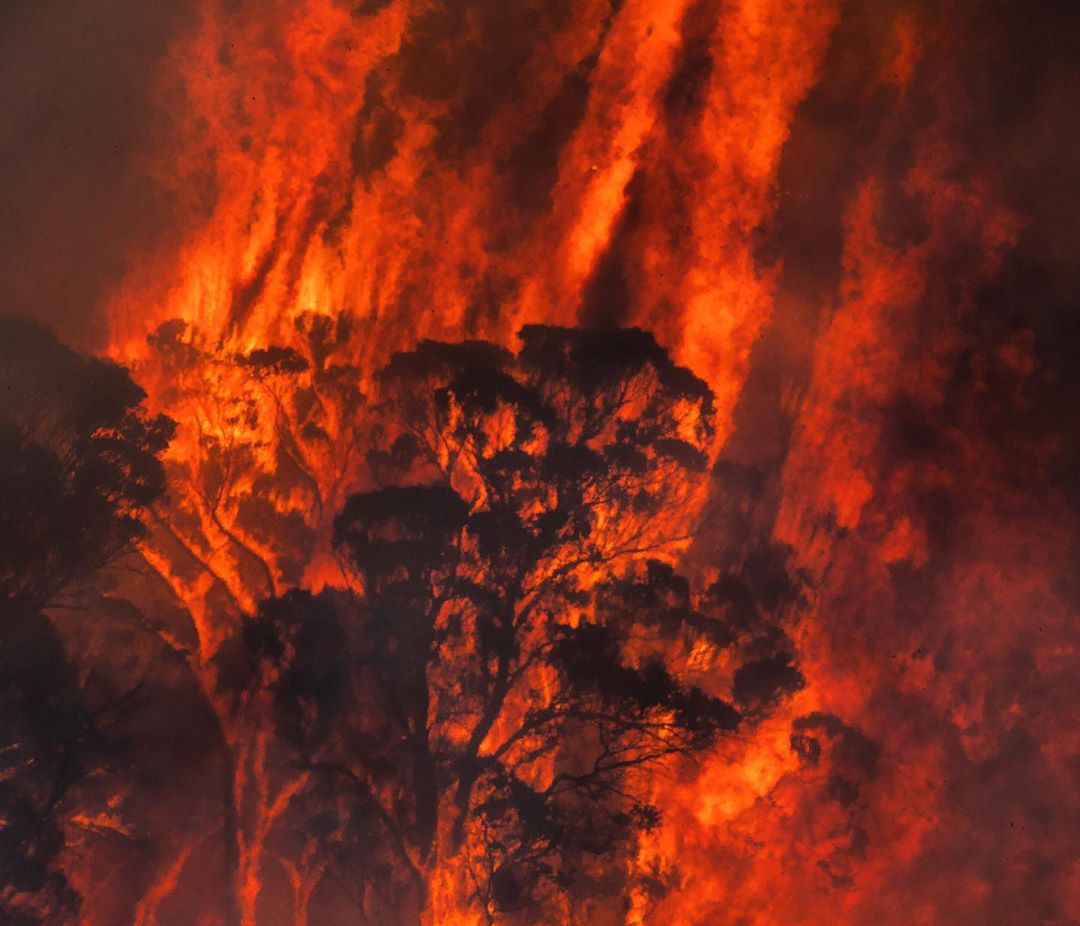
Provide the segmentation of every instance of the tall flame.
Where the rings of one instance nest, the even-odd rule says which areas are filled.
[[[394,352],[425,338],[487,338],[510,346],[522,323],[644,326],[710,385],[718,398],[717,454],[781,455],[767,491],[776,534],[812,578],[812,600],[796,634],[809,685],[751,735],[726,743],[694,769],[667,769],[653,785],[666,821],[629,863],[641,888],[612,924],[1035,922],[1021,916],[990,919],[1003,885],[1030,876],[1035,837],[981,823],[962,795],[1003,802],[1035,820],[1046,808],[1016,799],[994,759],[1014,749],[1042,788],[1066,787],[1077,734],[1035,704],[1016,676],[1037,671],[1054,680],[1076,666],[1065,604],[1049,590],[1067,571],[1074,526],[1049,491],[1025,493],[992,461],[997,445],[972,403],[1002,377],[1018,384],[1032,372],[1031,345],[1019,331],[972,361],[967,383],[957,383],[981,289],[994,280],[1022,228],[965,136],[969,114],[952,43],[967,21],[912,2],[844,7],[836,0],[605,0],[455,3],[432,0],[200,0],[198,24],[175,42],[151,91],[172,123],[142,162],[176,203],[176,237],[158,252],[138,254],[108,304],[109,354],[132,367],[152,403],[181,424],[169,458],[173,502],[143,552],[192,613],[203,688],[214,692],[213,658],[232,625],[262,597],[298,582],[316,589],[341,579],[328,545],[330,519],[362,478],[356,460],[373,372]],[[276,779],[263,765],[258,736],[237,743],[237,803],[249,818],[239,862],[243,926],[261,924],[262,839],[303,783]],[[324,389],[319,415],[302,420],[274,365],[304,359],[290,380],[312,389],[329,354],[351,369],[355,391]],[[183,887],[193,845],[182,841],[137,905],[137,923],[165,923],[158,909]],[[454,906],[460,890],[449,875],[433,887],[430,923],[470,923]],[[290,861],[293,922],[304,923],[314,885],[299,859]],[[753,412],[765,402],[781,433],[780,450],[755,451]],[[1071,888],[1046,877],[1061,924],[1080,916],[1075,868]],[[969,840],[986,857],[954,862]],[[1007,838],[1009,863],[983,847]],[[941,858],[959,866],[952,880],[934,869]],[[99,923],[91,888],[84,918]],[[1050,834],[1065,853],[1066,827]]]

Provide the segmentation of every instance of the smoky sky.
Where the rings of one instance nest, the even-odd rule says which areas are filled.
[[[168,204],[138,165],[138,157],[163,114],[155,111],[150,90],[155,69],[172,36],[190,21],[193,4],[186,0],[151,3],[138,0],[10,0],[0,5],[0,278],[3,286],[4,312],[29,315],[51,323],[64,338],[88,347],[100,344],[103,332],[99,301],[123,273],[132,248],[151,243],[169,224]]]

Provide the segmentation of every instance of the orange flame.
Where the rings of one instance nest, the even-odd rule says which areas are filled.
[[[169,458],[173,501],[143,553],[189,610],[198,633],[194,656],[207,697],[216,703],[212,660],[234,623],[262,597],[299,582],[314,589],[343,581],[328,545],[330,520],[365,477],[358,462],[374,372],[392,353],[425,338],[487,338],[509,345],[523,322],[646,326],[717,393],[717,455],[734,430],[755,347],[783,308],[784,262],[766,257],[759,238],[778,215],[784,157],[802,105],[829,64],[843,10],[837,0],[671,0],[463,5],[403,0],[347,4],[334,0],[202,1],[198,27],[177,41],[154,90],[174,124],[148,164],[177,204],[177,241],[160,253],[140,255],[109,303],[110,355],[132,366],[154,405],[180,422]],[[902,902],[903,884],[932,880],[923,855],[952,823],[944,782],[958,751],[987,756],[1022,703],[989,707],[995,694],[976,678],[963,682],[917,653],[930,628],[907,629],[892,577],[928,565],[935,527],[921,500],[978,476],[989,494],[1001,486],[979,466],[980,445],[954,433],[952,472],[926,461],[890,465],[882,409],[900,393],[922,407],[942,402],[978,288],[995,274],[1020,225],[996,199],[992,179],[953,143],[963,117],[946,69],[926,60],[942,26],[889,4],[880,63],[850,107],[883,110],[875,131],[857,144],[855,192],[845,198],[839,292],[833,302],[802,291],[789,297],[820,305],[823,329],[806,353],[810,381],[781,397],[796,425],[775,492],[776,534],[814,578],[813,601],[795,633],[810,685],[753,733],[725,744],[695,769],[671,766],[650,783],[667,821],[635,849],[630,906],[610,923],[929,923],[982,908],[989,885],[968,885],[969,896],[943,901],[931,883],[922,906]],[[1026,499],[1003,498],[966,511],[964,524],[984,538],[965,544],[938,583],[957,637],[949,648],[977,647],[982,618],[996,607],[1007,615],[1001,650],[1029,627],[1036,603],[1047,625],[1068,619],[1043,593],[1053,567],[1029,579],[1026,542],[1064,561],[1071,524]],[[252,816],[239,847],[243,926],[257,926],[270,830],[303,783],[274,777],[258,736],[240,749],[235,801]],[[467,925],[465,873],[436,868],[425,922]],[[156,906],[179,886],[190,845],[158,877],[138,908],[138,923],[156,924]],[[285,859],[297,924],[305,922],[318,877]],[[841,717],[804,728],[823,752],[811,763],[791,746],[801,717]],[[888,745],[874,769],[844,770],[862,737]],[[1047,638],[1036,651],[1040,671],[1061,672],[1074,654]],[[1020,377],[1031,370],[1022,337],[997,360]],[[940,109],[928,123],[915,113],[928,84],[940,93]],[[889,157],[910,133],[911,160],[898,184]],[[1015,549],[992,537],[1002,516],[1016,529]],[[893,229],[907,207],[919,214],[919,232]],[[328,370],[348,371],[352,391],[329,385]],[[702,673],[722,670],[698,653]],[[1065,751],[1051,763],[1065,776]]]

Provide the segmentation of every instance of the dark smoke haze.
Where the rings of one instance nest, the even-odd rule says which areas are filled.
[[[123,272],[132,249],[148,245],[168,226],[168,205],[139,167],[138,156],[162,115],[152,107],[149,89],[158,59],[176,31],[190,22],[192,5],[185,0],[149,4],[138,0],[9,0],[0,6],[0,277],[3,281],[5,311],[33,316],[52,324],[65,339],[95,345],[102,337],[99,301]]]

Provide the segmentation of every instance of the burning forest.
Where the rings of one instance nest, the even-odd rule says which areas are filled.
[[[1080,735],[1076,730],[1080,540],[1077,198],[1080,15],[1062,4],[964,0],[179,0],[168,5],[14,0],[0,14],[0,276],[6,287],[0,314],[0,922],[21,926],[714,926],[1080,925]]]

